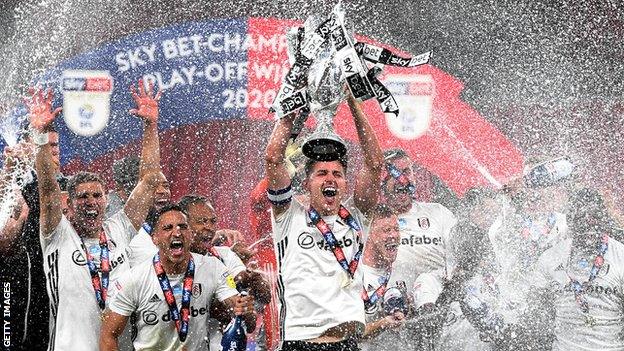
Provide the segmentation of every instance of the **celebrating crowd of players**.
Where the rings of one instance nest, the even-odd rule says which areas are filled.
[[[295,115],[278,120],[265,150],[266,173],[257,205],[261,214],[270,209],[270,229],[275,257],[275,280],[256,269],[248,259],[254,254],[239,242],[231,247],[215,244],[242,239],[234,230],[217,230],[215,210],[205,196],[189,193],[173,204],[167,179],[161,171],[158,132],[158,106],[161,94],[141,82],[130,92],[137,106],[130,111],[144,124],[141,155],[120,160],[114,166],[116,189],[107,193],[104,181],[96,174],[82,171],[67,178],[60,173],[58,133],[52,127],[61,108],[53,109],[51,92],[32,91],[28,103],[30,131],[16,147],[6,148],[1,188],[11,187],[9,175],[29,157],[34,156],[34,174],[26,173],[14,212],[0,234],[0,274],[13,284],[14,299],[11,349],[38,350],[196,350],[220,348],[221,331],[234,315],[242,316],[249,333],[255,331],[257,314],[276,297],[279,317],[269,321],[277,327],[280,350],[552,350],[624,350],[624,252],[621,223],[598,191],[588,188],[575,173],[569,158],[548,158],[527,164],[524,173],[501,189],[477,188],[470,190],[451,211],[441,204],[418,201],[411,158],[401,149],[382,150],[358,102],[350,96],[347,102],[357,131],[363,166],[355,172],[347,172],[347,158],[326,162],[300,158],[292,165],[290,137]],[[255,349],[271,349],[273,344],[258,340]],[[272,329],[264,323],[257,323],[261,330]]]

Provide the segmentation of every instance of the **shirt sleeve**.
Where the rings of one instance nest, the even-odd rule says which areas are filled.
[[[128,217],[123,209],[122,209],[108,219],[104,223],[105,227],[110,235],[114,237],[118,240],[122,240],[127,246],[133,237],[137,234],[137,232],[132,223]]]
[[[451,232],[458,222],[457,218],[456,217],[449,209],[444,206],[440,204],[439,204],[441,212],[441,217],[444,223],[444,227],[443,232],[445,240],[446,240],[451,236]]]
[[[53,245],[60,240],[63,240],[68,234],[70,228],[72,228],[70,223],[64,215],[62,215],[61,219],[54,230],[47,236],[43,235],[39,227],[41,245],[43,249],[51,245]]]
[[[218,259],[214,258],[215,263],[214,276],[214,281],[216,282],[216,286],[215,295],[218,300],[222,302],[228,298],[234,296],[238,294],[233,276],[229,273],[226,266],[221,263]]]
[[[425,304],[430,303],[435,303],[443,288],[442,280],[439,274],[428,273],[424,273],[419,275],[414,284],[413,295],[415,307],[419,308]]]
[[[300,214],[305,216],[305,210],[303,206],[294,198],[293,198],[287,210],[275,217],[272,210],[271,213],[271,217],[273,232],[274,239],[276,242],[280,240],[289,233],[292,226],[293,218]]]
[[[152,238],[142,227],[136,236],[133,237],[130,242],[129,247],[130,266],[133,267],[147,260],[152,258],[158,251],[158,249],[154,243],[153,244]]]
[[[111,311],[124,316],[129,316],[138,309],[138,302],[136,290],[137,286],[133,281],[134,274],[136,274],[135,270],[129,270],[124,273],[113,285],[109,292],[108,307]]]
[[[219,253],[221,255],[229,273],[235,278],[241,272],[246,270],[246,267],[240,258],[230,248],[226,247],[218,247]]]

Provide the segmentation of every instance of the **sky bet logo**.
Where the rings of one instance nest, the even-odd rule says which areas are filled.
[[[407,245],[411,246],[420,245],[439,245],[443,243],[442,238],[440,237],[431,238],[425,235],[421,236],[410,235],[409,237],[405,237],[401,238],[401,240],[400,244],[403,245],[407,246]]]

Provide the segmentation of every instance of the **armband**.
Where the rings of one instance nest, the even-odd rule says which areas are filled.
[[[146,222],[145,221],[142,225],[142,227],[147,234],[151,236],[152,234],[152,227]]]
[[[277,190],[267,189],[267,196],[270,202],[275,206],[284,206],[288,204],[292,199],[292,188],[290,184],[285,188]]]

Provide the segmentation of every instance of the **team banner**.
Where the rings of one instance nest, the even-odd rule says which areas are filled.
[[[136,151],[136,141],[142,136],[142,123],[127,112],[134,105],[128,89],[141,78],[154,83],[156,88],[164,91],[160,106],[159,130],[163,141],[162,151],[164,160],[171,153],[177,161],[179,150],[200,145],[203,153],[232,151],[232,146],[194,132],[215,123],[233,123],[263,121],[273,118],[266,111],[287,95],[295,95],[291,100],[285,100],[284,109],[295,108],[310,115],[310,96],[298,91],[308,87],[307,75],[295,74],[310,67],[311,61],[302,55],[290,57],[289,29],[295,27],[293,42],[303,44],[309,32],[325,37],[325,44],[335,46],[341,54],[347,50],[345,32],[353,41],[357,56],[367,64],[365,74],[374,92],[376,103],[364,103],[363,107],[384,148],[403,147],[419,163],[443,179],[454,191],[461,192],[477,183],[495,183],[521,170],[522,158],[518,149],[475,110],[461,99],[462,82],[432,65],[422,64],[432,58],[427,53],[410,58],[406,53],[350,32],[339,27],[340,18],[333,18],[317,32],[317,28],[330,17],[324,18],[306,32],[300,21],[251,17],[231,19],[209,19],[166,26],[119,38],[69,58],[31,82],[55,89],[55,106],[61,106],[63,93],[63,72],[69,70],[92,71],[108,71],[113,83],[110,93],[109,121],[99,133],[88,136],[76,134],[61,118],[55,122],[62,141],[61,164],[70,173],[92,164],[103,170],[108,170],[112,157]],[[357,140],[347,109],[339,107],[334,122],[337,133],[347,141]],[[2,128],[1,147],[15,144],[20,130],[18,123],[10,128]],[[25,120],[25,108],[19,105],[6,111],[3,121]],[[297,124],[299,130],[312,127],[312,119],[303,114]],[[83,122],[92,121],[89,108],[83,108]],[[286,86],[283,79],[292,69],[289,82],[297,82],[298,86]],[[191,178],[188,183],[208,185],[208,180]],[[306,53],[318,45],[311,39],[306,44]],[[179,137],[183,132],[194,138],[187,143]],[[288,91],[277,99],[280,89]],[[465,176],[457,178],[458,167]],[[385,117],[381,113],[376,104],[381,104]],[[302,65],[293,69],[296,60]],[[244,136],[243,140],[252,140],[252,136]],[[248,129],[235,129],[242,134]],[[496,147],[481,147],[485,143]],[[404,60],[393,57],[387,51]]]

